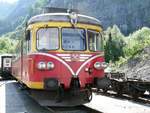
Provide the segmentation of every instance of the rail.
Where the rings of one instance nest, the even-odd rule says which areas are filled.
[[[93,89],[92,91],[95,93],[107,96],[109,96],[117,98],[124,98],[130,100],[132,100],[143,103],[147,103],[150,104],[150,81],[146,81],[139,79],[131,78],[127,78],[125,74],[126,73],[122,73],[116,72],[118,73],[105,73],[106,77],[110,80],[111,84],[110,85],[107,89],[98,89],[100,90]]]
[[[91,108],[87,107],[83,105],[79,106],[71,107],[46,107],[46,109],[47,109],[52,113],[103,113],[100,111],[98,111]]]

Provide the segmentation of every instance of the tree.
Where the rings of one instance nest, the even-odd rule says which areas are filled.
[[[109,31],[111,32],[107,32],[108,38],[107,40],[104,49],[105,47],[105,58],[106,62],[109,62],[110,60],[114,62],[119,60],[119,57],[122,57],[120,56],[124,57],[123,47],[125,46],[125,43],[123,39],[124,37],[117,26],[115,24],[111,30],[110,29],[109,27]]]
[[[7,38],[0,38],[0,53],[13,53],[14,52],[15,44],[11,39]]]

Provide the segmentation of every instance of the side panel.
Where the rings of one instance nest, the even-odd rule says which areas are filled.
[[[13,60],[12,65],[12,75],[19,80],[21,80],[21,75],[22,77],[21,70],[21,58],[15,60]]]
[[[23,61],[22,54],[23,54],[22,51],[23,53],[22,48],[23,50],[22,45],[22,41],[20,41],[17,46],[16,49],[16,53],[14,57],[13,55],[12,62],[12,75],[20,81],[22,80],[22,71],[23,67],[21,66],[23,65],[22,62]]]

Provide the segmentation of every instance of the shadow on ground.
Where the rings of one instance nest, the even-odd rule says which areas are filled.
[[[20,89],[19,88],[17,83],[15,82],[5,82],[5,103],[4,101],[5,105],[5,109],[6,113],[50,113],[46,108],[42,107],[37,103],[30,97],[26,94],[26,92]]]

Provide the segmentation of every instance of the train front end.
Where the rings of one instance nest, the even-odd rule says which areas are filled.
[[[34,98],[44,105],[57,106],[71,106],[83,104],[89,102],[91,99],[92,93],[91,88],[101,88],[103,89],[109,86],[107,83],[102,81],[105,79],[104,70],[107,65],[104,60],[102,28],[98,20],[92,17],[87,16],[74,13],[50,13],[46,14],[39,15],[34,17],[29,20],[26,34],[26,38],[22,47],[24,48],[25,42],[28,49],[27,52],[21,52],[27,54],[22,56],[22,72],[20,80],[25,84],[32,90]]]

